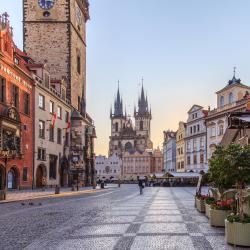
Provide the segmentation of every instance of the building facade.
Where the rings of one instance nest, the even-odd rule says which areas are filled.
[[[185,172],[185,157],[186,159],[185,152],[185,136],[186,124],[183,122],[179,122],[179,126],[177,131],[176,134],[176,172]]]
[[[107,158],[104,156],[97,156],[95,159],[95,168],[97,172],[97,180],[118,180],[122,178],[122,161],[118,156],[114,155],[111,156]]]
[[[164,172],[163,161],[163,155],[162,151],[158,148],[154,150],[153,149],[152,159],[153,157],[152,162],[151,173],[154,174],[162,174]]]
[[[163,148],[164,166],[164,170],[167,172],[176,172],[176,132],[168,130],[169,131],[164,131],[164,137]]]
[[[71,108],[69,100],[66,99],[66,83],[62,80],[50,80],[50,74],[46,68],[46,65],[33,64],[28,66],[33,74],[34,84],[34,152],[34,181],[35,187],[50,186],[59,186],[63,187],[68,186],[71,182],[69,172],[69,158],[70,136],[70,116]]]
[[[92,119],[86,110],[86,23],[89,18],[89,4],[87,0],[69,0],[43,1],[23,0],[23,8],[24,47],[25,51],[34,59],[35,63],[42,64],[46,63],[52,79],[63,79],[66,83],[67,89],[66,96],[70,101],[71,107],[71,134],[70,159],[70,169],[76,183],[80,177],[81,185],[87,185],[94,184],[95,175],[94,164],[94,138],[96,137],[94,124]]]
[[[152,154],[152,150],[147,150],[142,152],[138,151],[127,151],[123,153],[122,162],[123,166],[122,171],[123,179],[126,180],[137,180],[137,178],[143,178],[148,176],[152,173],[153,159]]]
[[[151,121],[152,117],[151,114],[151,110],[149,110],[147,97],[145,95],[143,86],[142,85],[141,94],[138,103],[138,108],[134,110],[135,125],[133,125],[132,121],[123,110],[123,101],[120,95],[119,87],[118,89],[116,99],[114,103],[114,110],[111,109],[110,115],[111,123],[111,133],[109,145],[109,155],[115,154],[121,158],[125,152],[134,151],[138,151],[142,152],[148,149],[152,149],[153,145],[151,139]]]
[[[33,173],[33,97],[33,85],[32,80],[28,66],[30,60],[27,55],[17,48],[14,44],[12,30],[10,26],[7,13],[0,16],[0,189],[23,189],[32,187]]]
[[[210,158],[215,150],[216,146],[220,144],[223,137],[227,129],[228,125],[228,116],[233,112],[238,112],[246,110],[246,106],[248,102],[248,98],[247,97],[250,91],[250,87],[246,85],[242,84],[240,79],[236,79],[235,73],[233,77],[224,88],[216,92],[217,96],[217,107],[214,109],[209,111],[206,118],[207,134],[207,145],[208,159]]]
[[[186,163],[186,171],[191,171],[199,173],[201,171],[207,171],[207,163],[206,140],[206,129],[205,120],[208,111],[203,109],[204,108],[198,105],[193,105],[191,109],[188,112],[188,119],[186,123],[185,141],[186,147],[185,145]]]

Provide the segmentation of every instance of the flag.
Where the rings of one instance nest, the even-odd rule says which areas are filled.
[[[56,113],[54,111],[53,117],[52,115],[52,120],[51,124],[52,128],[54,128],[57,117]]]

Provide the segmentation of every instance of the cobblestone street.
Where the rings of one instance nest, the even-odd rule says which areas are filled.
[[[235,249],[224,242],[224,229],[210,227],[205,216],[197,212],[194,206],[194,188],[145,188],[142,196],[139,195],[138,187],[133,185],[122,185],[122,187],[109,189],[101,193],[87,194],[81,196],[35,201],[32,207],[28,204],[23,205],[19,203],[7,204],[1,204],[0,227],[0,249],[95,249],[131,249],[135,250],[144,249]]]

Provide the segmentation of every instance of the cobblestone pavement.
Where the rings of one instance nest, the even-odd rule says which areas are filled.
[[[205,216],[197,212],[194,207],[194,188],[145,188],[143,195],[139,195],[138,187],[133,185],[122,185],[122,188],[109,189],[101,193],[90,194],[83,197],[78,197],[42,200],[32,206],[17,204],[0,204],[0,249],[34,249],[38,250],[43,249],[85,249],[120,250],[124,249],[141,250],[151,249],[155,250],[162,249],[180,250],[185,249],[209,249],[228,250],[235,249],[224,242],[224,229],[210,227]]]

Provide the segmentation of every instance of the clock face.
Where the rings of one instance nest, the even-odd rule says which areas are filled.
[[[76,17],[78,25],[81,25],[82,23],[82,14],[81,10],[77,5],[76,12]]]
[[[55,2],[55,0],[38,0],[39,6],[42,8],[47,10],[52,8],[54,6]]]

